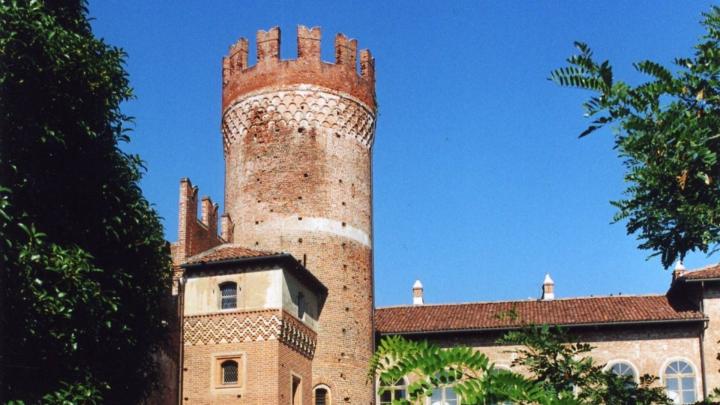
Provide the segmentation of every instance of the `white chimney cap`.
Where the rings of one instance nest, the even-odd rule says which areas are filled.
[[[682,260],[678,260],[675,265],[674,270],[684,270],[687,268],[685,268]]]
[[[413,289],[423,288],[423,286],[421,282],[419,281],[421,280],[416,280],[414,284],[413,285]]]
[[[544,284],[554,284],[554,282],[550,276],[550,274],[548,273],[546,273],[543,283]]]

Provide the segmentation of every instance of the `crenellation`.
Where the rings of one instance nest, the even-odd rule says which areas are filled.
[[[240,71],[248,67],[248,59],[249,43],[246,38],[240,38],[231,48],[229,57],[230,63],[230,68],[234,71]]]
[[[360,68],[361,76],[366,79],[374,81],[375,73],[375,61],[369,49],[364,49],[360,51]]]
[[[233,237],[234,229],[234,224],[231,217],[228,213],[224,213],[221,217],[221,237],[225,242],[232,243],[234,239]]]
[[[335,63],[322,62],[321,57],[321,29],[317,27],[309,28],[300,24],[297,28],[297,45],[298,57],[294,60],[282,60],[280,55],[281,33],[280,28],[275,27],[265,31],[261,30],[256,33],[257,63],[251,67],[248,62],[248,39],[242,38],[237,41],[223,60],[222,70],[223,74],[223,111],[240,96],[245,95],[273,86],[277,87],[312,84],[344,93],[360,100],[369,108],[375,109],[375,77],[374,60],[369,51],[363,50],[360,54],[360,70],[357,69],[358,40],[348,38],[343,34],[337,34],[334,45],[336,59]]]
[[[350,39],[341,33],[338,33],[335,38],[335,46],[336,64],[345,66],[354,70],[356,69],[357,47],[357,39]]]
[[[319,62],[321,58],[321,31],[320,27],[313,27],[308,29],[305,25],[298,25],[297,30],[297,39],[298,59],[305,60],[310,60]]]
[[[217,232],[218,206],[208,197],[203,197],[201,212],[201,220],[198,220],[198,186],[193,186],[189,178],[180,179],[179,202],[178,239],[173,250],[173,264],[178,265],[184,262],[188,257],[218,245],[223,242]]]
[[[217,234],[218,211],[219,207],[218,204],[214,203],[210,197],[206,196],[202,198],[201,209],[201,221],[208,229],[209,233],[213,234]]]
[[[262,30],[258,30],[256,35],[257,57],[258,64],[278,62],[280,58],[280,43],[281,37],[280,28],[276,26],[266,31]]]

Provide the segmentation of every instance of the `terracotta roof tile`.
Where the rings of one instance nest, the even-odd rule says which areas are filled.
[[[714,265],[708,266],[700,269],[687,272],[681,277],[687,280],[715,279],[720,279],[720,264],[716,264]]]
[[[653,321],[699,320],[704,319],[703,314],[693,308],[679,306],[670,302],[666,296],[617,296],[613,297],[578,298],[569,299],[475,303],[439,305],[424,305],[378,308],[375,313],[376,330],[380,333],[400,333],[466,330],[499,329],[515,327],[527,324],[580,325],[622,323],[638,323]],[[512,310],[518,315],[517,320],[500,316]]]
[[[188,258],[184,265],[193,265],[205,263],[209,263],[237,259],[271,256],[279,255],[280,253],[269,252],[251,249],[235,244],[223,244]]]

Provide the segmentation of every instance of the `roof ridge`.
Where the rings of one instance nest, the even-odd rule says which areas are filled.
[[[286,254],[285,252],[275,252],[256,249],[251,248],[240,244],[227,242],[222,244],[217,245],[189,257],[185,259],[185,263],[195,263],[204,262],[206,258],[211,257],[212,255],[225,249],[240,249],[246,252],[255,253],[249,256],[259,257],[270,256],[276,256]],[[243,257],[249,255],[237,255],[231,257]],[[210,261],[216,261],[220,259],[210,259]]]
[[[688,269],[687,272],[690,273],[706,270],[716,267],[720,267],[720,263],[715,263],[713,264],[705,265],[705,266],[697,268],[692,269]]]
[[[413,308],[432,307],[453,306],[474,305],[491,304],[514,303],[541,302],[574,301],[572,300],[589,300],[607,298],[632,298],[655,297],[664,297],[667,295],[655,293],[656,294],[633,294],[588,296],[557,298],[552,300],[543,300],[539,298],[535,299],[517,300],[485,301],[462,302],[452,303],[428,303],[421,305],[405,304],[393,305],[378,307],[375,309],[404,308],[408,307]]]

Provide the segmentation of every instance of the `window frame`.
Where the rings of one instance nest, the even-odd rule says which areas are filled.
[[[291,371],[290,374],[290,405],[303,405],[303,377],[295,372]]]
[[[217,288],[218,288],[219,297],[218,302],[218,306],[219,310],[224,311],[228,311],[237,310],[238,306],[238,302],[239,292],[240,289],[237,282],[228,280],[229,281],[224,281],[219,283]],[[234,296],[227,296],[227,297],[223,295],[223,286],[233,286],[235,292]],[[224,301],[227,298],[234,298],[234,306],[226,308],[223,307]]]
[[[231,359],[225,359],[220,364],[220,383],[225,386],[234,385],[238,385],[239,382],[240,366],[237,360]],[[226,367],[233,366],[235,367],[235,380],[231,382],[228,382],[226,376]]]
[[[313,405],[317,405],[317,396],[316,394],[318,390],[324,390],[325,392],[325,401],[324,405],[332,405],[332,398],[331,389],[325,384],[317,384],[313,389]]]
[[[620,364],[627,366],[632,372],[632,381],[639,385],[640,379],[639,381],[640,376],[639,372],[636,366],[631,361],[624,359],[614,359],[616,360],[609,361],[606,365],[603,370],[606,372],[613,372],[612,368]],[[619,373],[615,375],[620,375]]]
[[[446,397],[447,391],[448,388],[453,389],[455,396],[455,403],[451,405],[459,405],[462,403],[459,393],[455,392],[453,387],[449,385],[440,386],[433,389],[433,394],[435,394],[436,390],[440,390],[441,397],[440,400],[442,405],[448,404]],[[426,405],[433,405],[432,399],[432,395],[426,399]]]
[[[693,386],[692,388],[694,396],[694,400],[696,401],[700,400],[700,393],[701,391],[699,385],[700,381],[697,369],[694,363],[687,358],[683,357],[673,357],[665,361],[660,369],[659,375],[662,386],[668,394],[672,391],[667,388],[668,377],[667,379],[667,371],[671,364],[679,362],[685,363],[690,369],[692,373],[691,375],[693,379]],[[678,376],[673,378],[678,380],[679,383],[678,390],[673,390],[673,392],[679,391],[680,395],[680,400],[679,404],[687,404],[682,401],[682,394],[685,391],[682,387],[682,379],[690,376],[686,374],[674,374]]]
[[[244,390],[246,383],[246,361],[247,357],[245,352],[237,352],[231,353],[212,354],[212,372],[210,374],[212,381],[212,388],[219,390],[225,390],[229,389],[240,390]],[[237,383],[224,383],[223,369],[222,365],[230,360],[237,364]]]
[[[382,385],[380,381],[377,382],[381,389],[383,387],[387,388],[387,392],[391,392],[391,402],[382,402],[381,395],[379,392],[376,397],[376,401],[378,405],[383,405],[392,403],[392,400],[399,399],[395,395],[396,392],[401,391],[405,392],[403,398],[407,398],[407,390],[409,383],[407,377],[400,378],[395,384],[391,385]]]

